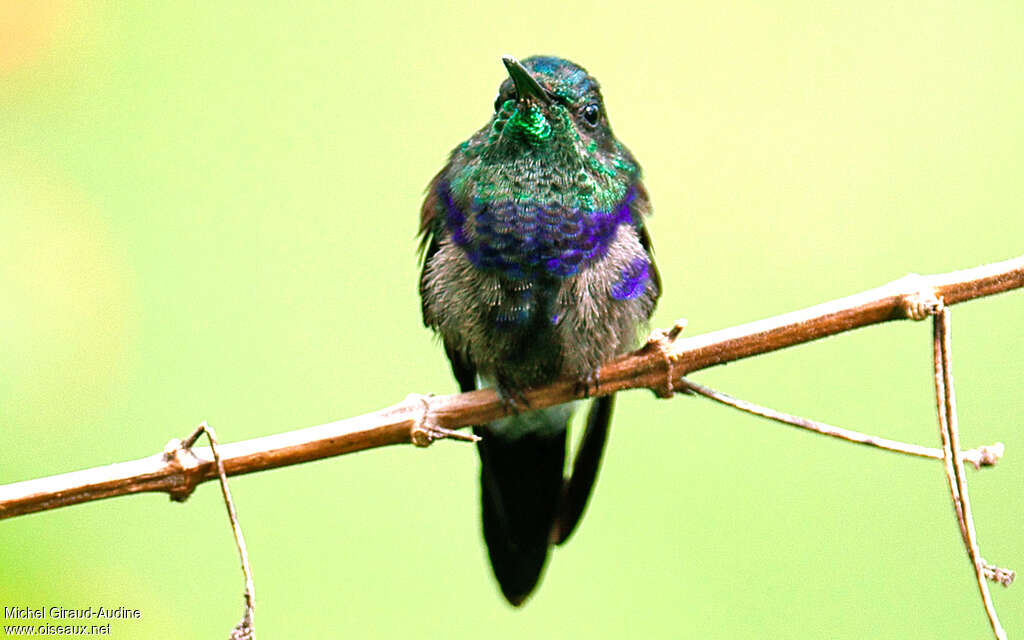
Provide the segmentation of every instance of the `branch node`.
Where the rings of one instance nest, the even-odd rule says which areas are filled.
[[[657,397],[665,399],[673,397],[676,390],[674,382],[677,378],[675,366],[680,358],[679,354],[671,347],[674,342],[685,329],[688,323],[687,319],[678,319],[671,329],[665,330],[655,330],[649,336],[643,350],[653,349],[659,353],[666,366],[666,377],[663,385],[657,385],[651,388]],[[689,390],[683,391],[690,394]]]
[[[184,441],[177,438],[171,439],[164,448],[163,453],[164,461],[175,471],[177,476],[181,478],[181,483],[175,485],[167,491],[172,501],[183,502],[187,500],[196,488],[203,480],[203,476],[200,472],[200,460],[192,453],[191,448],[198,436],[196,432]]]
[[[904,280],[916,281],[920,285],[917,291],[903,295],[901,303],[904,316],[915,321],[921,321],[928,317],[940,313],[944,307],[943,301],[938,295],[934,288],[926,285],[924,278],[916,274],[908,275]]]
[[[997,442],[991,445],[982,446],[962,453],[962,459],[972,465],[975,469],[979,469],[983,466],[993,466],[1005,455],[1005,445],[1001,442]]]
[[[1004,587],[1009,587],[1014,581],[1016,576],[1015,571],[990,564],[981,559],[983,565],[985,578],[991,581],[996,582],[1000,584]]]
[[[481,439],[476,435],[442,427],[437,424],[431,409],[431,395],[411,394],[406,397],[406,402],[414,403],[419,402],[422,406],[422,413],[414,422],[410,432],[410,442],[417,447],[427,447],[435,441],[446,438],[468,442],[477,442]]]
[[[666,336],[670,341],[674,341],[686,328],[688,325],[688,320],[685,318],[681,318],[676,320],[676,321],[672,328],[666,331]]]

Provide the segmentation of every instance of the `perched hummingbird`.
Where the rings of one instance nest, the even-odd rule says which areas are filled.
[[[638,163],[612,133],[597,81],[578,65],[558,57],[534,56],[521,61],[503,57],[509,77],[500,85],[490,122],[452,151],[447,165],[432,179],[422,208],[420,229],[423,264],[420,283],[424,324],[441,336],[455,377],[464,391],[492,386],[515,411],[512,415],[473,429],[480,439],[483,532],[494,573],[508,602],[520,606],[537,584],[551,545],[565,542],[579,521],[595,480],[613,406],[612,395],[594,400],[570,478],[564,478],[568,422],[578,402],[533,411],[522,401],[522,391],[562,377],[574,377],[585,390],[597,384],[600,364],[634,347],[640,327],[649,319],[661,289],[644,220],[650,208]]]

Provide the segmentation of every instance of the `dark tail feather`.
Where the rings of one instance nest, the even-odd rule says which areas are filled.
[[[596,398],[588,414],[587,425],[574,461],[571,477],[565,486],[555,525],[552,532],[552,542],[561,545],[568,539],[579,522],[590,496],[599,468],[607,436],[608,428],[614,404],[614,394]]]
[[[482,439],[478,445],[481,457],[481,494],[483,531],[494,573],[506,598],[515,606],[522,604],[537,584],[547,557],[553,525],[561,498],[566,444],[566,430],[553,434],[529,434],[513,439],[503,437],[488,426],[473,429]]]

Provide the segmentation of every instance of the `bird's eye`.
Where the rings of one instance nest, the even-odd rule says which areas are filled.
[[[600,107],[596,104],[592,103],[585,106],[582,110],[582,117],[589,126],[594,127],[597,125],[600,119]]]

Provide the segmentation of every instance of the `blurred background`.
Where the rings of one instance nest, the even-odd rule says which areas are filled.
[[[665,286],[654,327],[687,317],[689,336],[792,310],[876,286],[910,272],[942,272],[1012,257],[1023,252],[1024,4],[1014,2],[898,4],[868,1],[835,7],[816,2],[565,3],[297,3],[287,9],[243,3],[142,3],[2,0],[0,9],[0,484],[151,455],[206,419],[230,442],[374,411],[413,392],[454,392],[446,359],[420,320],[415,232],[424,188],[453,147],[486,122],[504,72],[499,55],[557,54],[584,64],[601,81],[614,130],[641,161],[655,209],[650,225]],[[991,637],[946,493],[942,464],[877,452],[767,423],[693,397],[661,402],[645,391],[622,395],[599,483],[581,530],[554,554],[540,589],[522,611],[508,608],[493,583],[479,532],[476,453],[471,446],[395,447],[234,479],[232,485],[255,571],[260,637],[553,638],[880,638]],[[223,638],[241,615],[241,575],[217,485],[209,482],[183,505],[156,494],[121,498],[0,521],[0,601],[5,606],[138,607],[142,621],[113,621],[113,638]],[[763,404],[889,437],[936,445],[929,322],[879,326],[698,374],[693,379]],[[1024,570],[1023,292],[955,307],[954,360],[964,445],[1006,442],[1009,456],[995,469],[968,475],[983,554],[992,562]],[[993,595],[1010,635],[1024,634],[1021,585]]]

